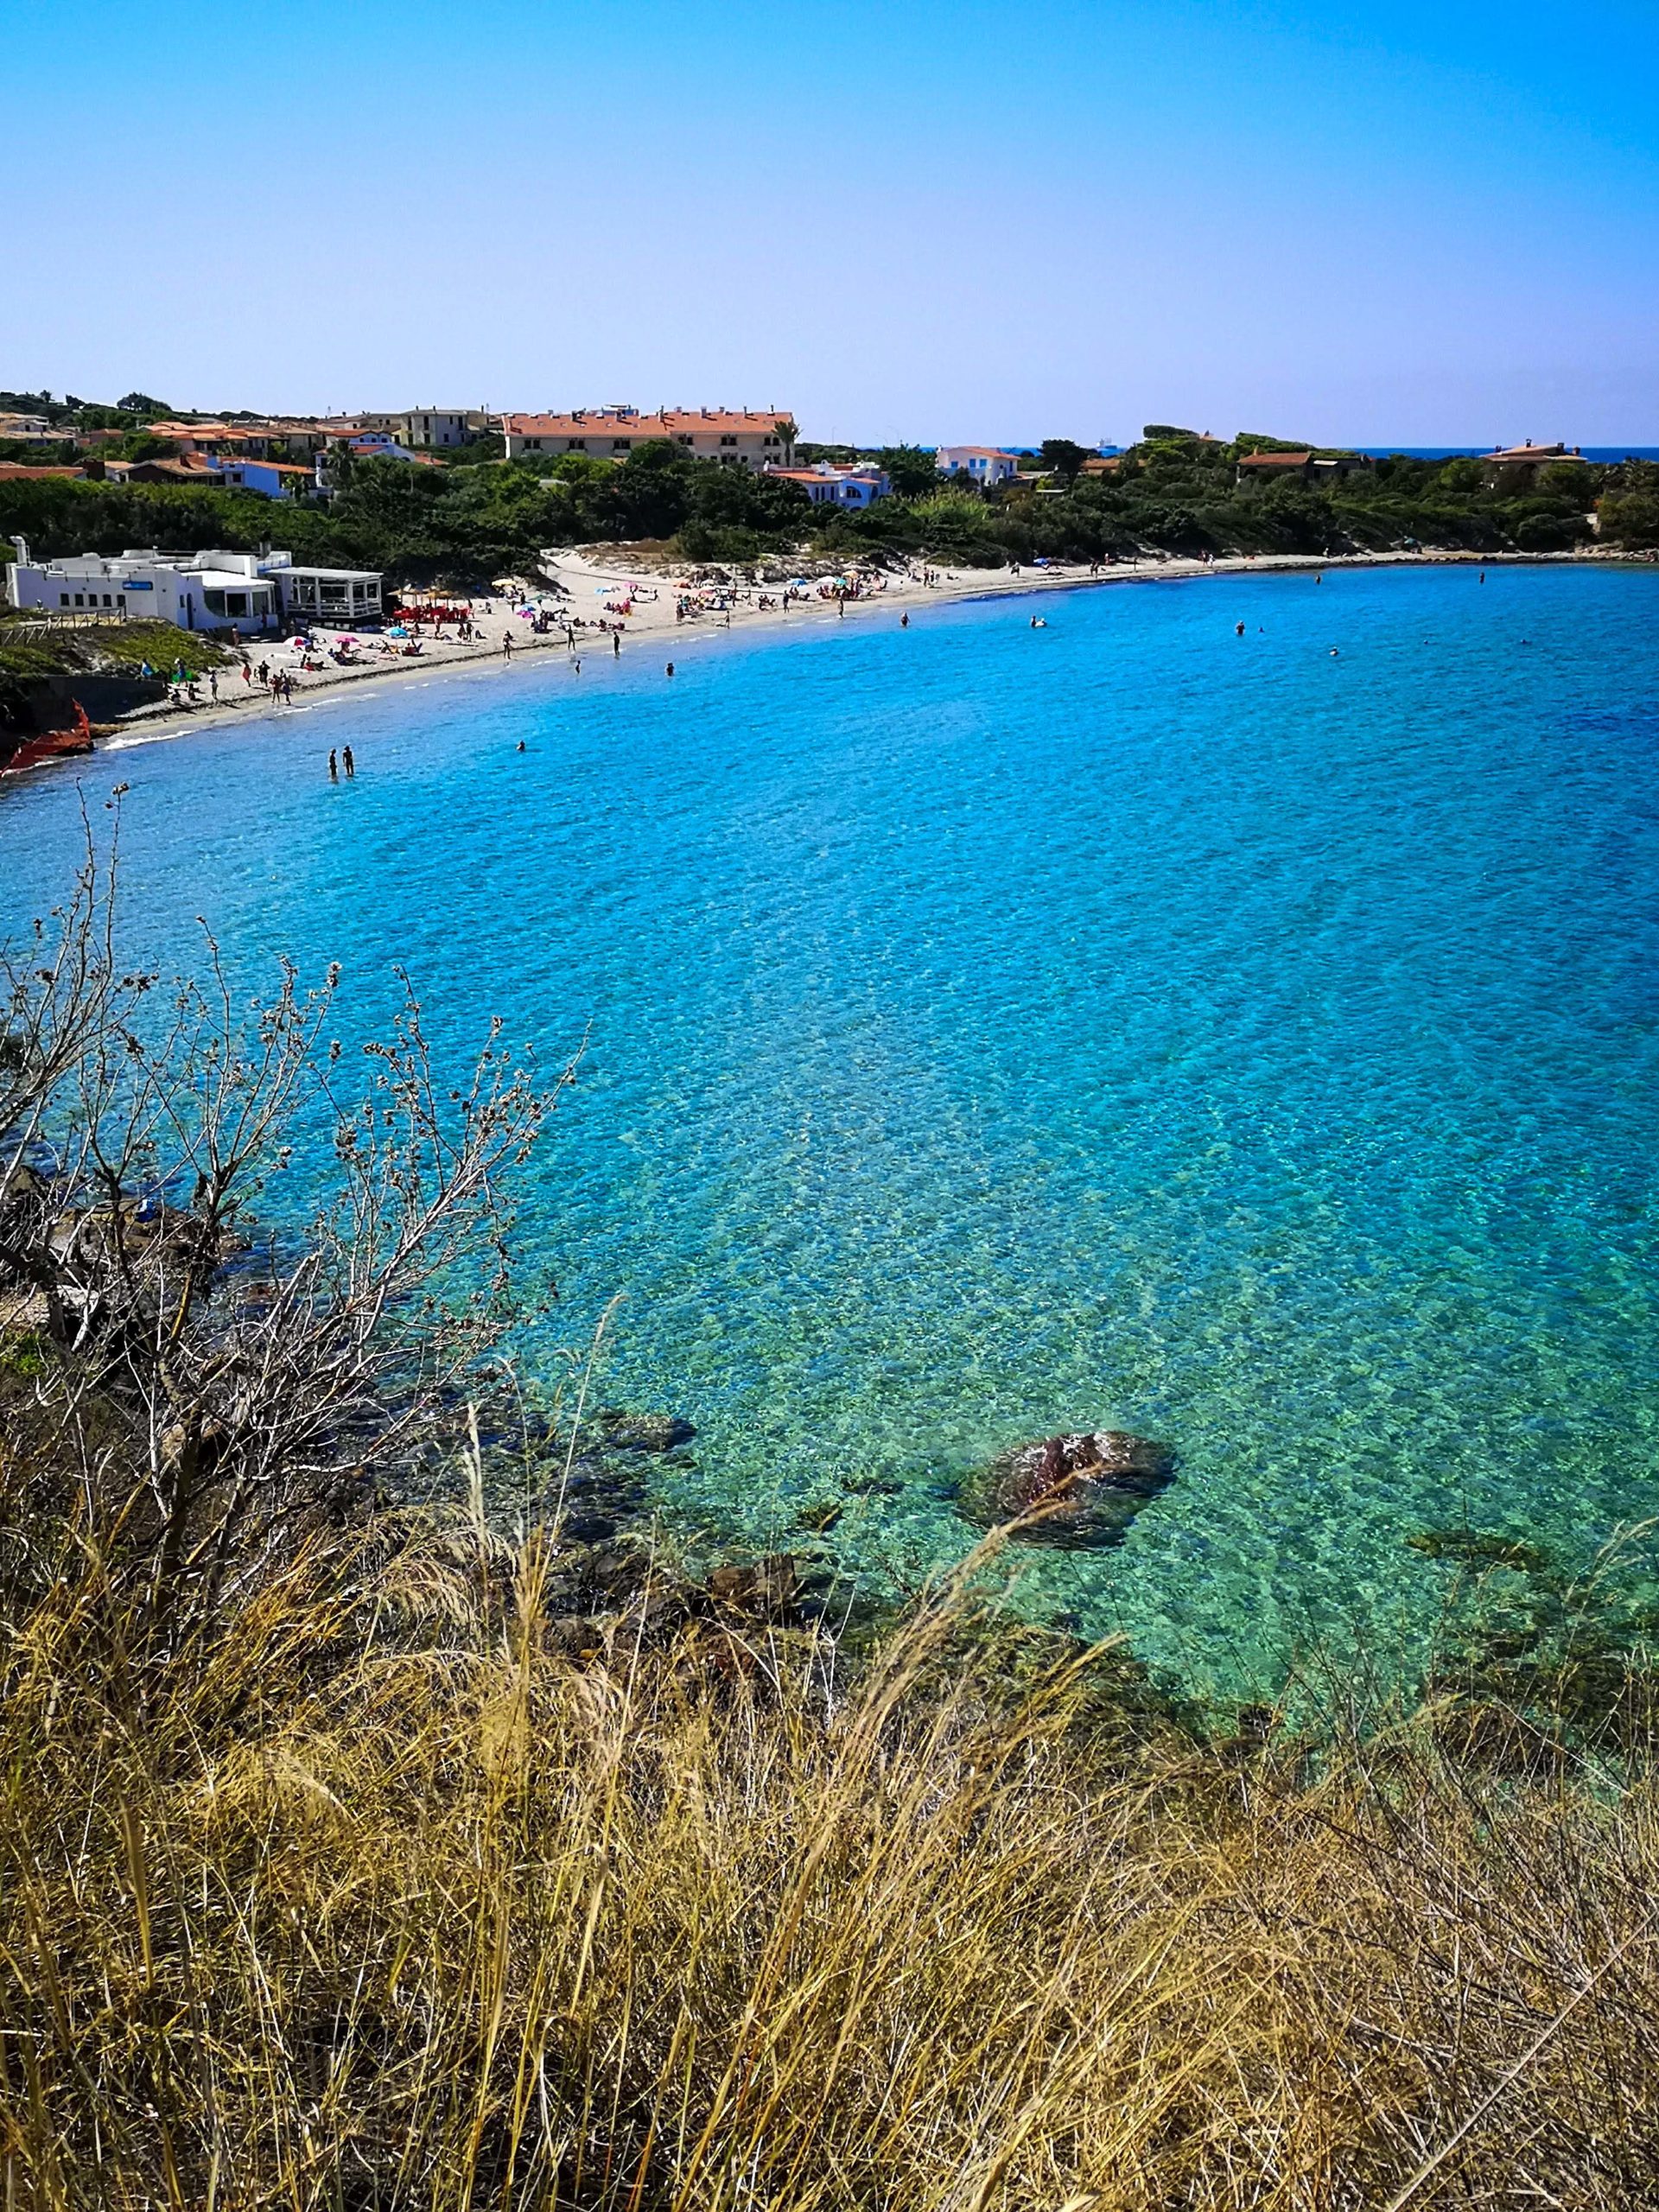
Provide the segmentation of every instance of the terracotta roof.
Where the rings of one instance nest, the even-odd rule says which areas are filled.
[[[742,411],[690,410],[624,415],[592,410],[561,415],[508,414],[500,417],[503,431],[511,435],[597,438],[661,439],[687,435],[771,435],[788,414],[788,410]]]
[[[1310,449],[1293,452],[1255,452],[1241,457],[1238,466],[1262,467],[1305,467],[1313,461],[1313,454]]]
[[[1559,443],[1548,446],[1535,446],[1529,443],[1522,446],[1496,450],[1484,457],[1490,461],[1502,462],[1577,459],[1582,457]]]
[[[243,467],[269,470],[280,474],[294,474],[309,477],[314,473],[311,467],[303,463],[289,462],[251,458],[245,461],[230,460],[228,465],[232,467]]]
[[[0,479],[13,480],[23,479],[67,478],[81,478],[85,470],[76,466],[35,466],[0,461]]]
[[[178,442],[210,439],[220,442],[247,442],[281,434],[261,427],[238,427],[219,423],[186,423],[175,422],[160,422],[143,426],[150,435]]]
[[[219,476],[220,471],[210,458],[196,454],[175,457],[163,456],[137,460],[114,460],[103,464],[107,473],[118,475],[137,469],[156,470],[181,479],[204,480]]]

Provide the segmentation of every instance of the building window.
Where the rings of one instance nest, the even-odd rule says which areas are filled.
[[[586,440],[582,438],[571,438],[567,441],[567,449],[573,452],[586,451]]]
[[[66,592],[60,594],[60,606],[67,608],[70,604],[70,595]]]
[[[722,447],[735,447],[737,440],[734,435],[722,435],[719,442]]]

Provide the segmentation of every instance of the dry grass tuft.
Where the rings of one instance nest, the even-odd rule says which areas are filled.
[[[538,1554],[520,1555],[509,1601],[459,1542],[419,1533],[389,1560],[355,1536],[293,1563],[159,1681],[129,1665],[95,1554],[72,1540],[6,1627],[0,1855],[0,2120],[8,2204],[460,2208],[945,2208],[1651,2204],[1659,2196],[1653,1898],[1659,1848],[1650,1778],[1602,1788],[1447,1761],[1424,1727],[1310,1758],[1271,1739],[1207,1747],[1171,1725],[1110,1728],[1087,1668],[1051,1669],[1009,1712],[976,1693],[954,1599],[922,1613],[846,1691],[811,1637],[761,1637],[752,1669],[719,1669],[683,1647],[581,1670],[545,1630]]]

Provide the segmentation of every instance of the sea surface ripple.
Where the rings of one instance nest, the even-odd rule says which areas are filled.
[[[536,1169],[520,1243],[556,1276],[562,1301],[524,1357],[549,1377],[620,1293],[603,1396],[692,1418],[695,1465],[662,1471],[658,1496],[677,1522],[790,1546],[804,1509],[841,1502],[827,1550],[873,1586],[906,1585],[972,1541],[951,1486],[991,1452],[1071,1424],[1126,1426],[1170,1441],[1180,1471],[1115,1552],[1029,1554],[1016,1602],[1096,1633],[1122,1630],[1150,1660],[1197,1684],[1259,1684],[1310,1640],[1385,1655],[1416,1648],[1438,1614],[1447,1573],[1407,1548],[1414,1530],[1454,1522],[1530,1533],[1579,1559],[1656,1504],[1656,1106],[1659,1023],[1659,574],[1458,569],[1207,580],[930,608],[905,632],[879,609],[804,636],[680,640],[671,683],[657,652],[378,689],[94,760],[79,779],[95,804],[123,778],[127,939],[146,959],[199,965],[200,914],[250,988],[288,951],[310,973],[342,959],[357,1020],[385,1017],[395,961],[413,972],[441,1048],[460,1059],[495,1012],[553,1063],[589,1034],[583,1068]],[[79,839],[76,779],[57,768],[0,791],[0,930],[11,931],[61,893]],[[350,741],[358,779],[330,786],[326,748]]]

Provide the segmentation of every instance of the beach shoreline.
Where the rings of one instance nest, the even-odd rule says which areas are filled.
[[[856,598],[759,607],[752,596],[725,611],[675,619],[681,588],[671,569],[655,575],[621,561],[609,550],[575,549],[545,564],[544,573],[563,588],[556,613],[588,624],[572,647],[564,633],[537,636],[499,593],[473,618],[482,636],[477,644],[427,638],[419,658],[397,657],[306,673],[292,640],[249,639],[242,650],[250,662],[270,664],[291,677],[294,696],[286,705],[259,684],[185,707],[168,702],[137,709],[97,742],[98,752],[118,752],[207,727],[226,727],[251,714],[283,721],[321,703],[340,703],[355,685],[425,687],[441,677],[511,673],[530,666],[634,657],[642,645],[682,652],[694,645],[743,633],[815,633],[882,615],[899,617],[972,601],[1126,585],[1383,568],[1651,565],[1611,554],[1482,555],[1452,550],[1312,556],[1298,555],[1233,556],[1208,560],[1173,556],[1092,571],[1085,563],[1056,563],[1014,570],[927,567],[927,582],[914,569],[888,574],[879,588]],[[616,627],[604,631],[581,609],[591,598],[632,599],[630,586],[658,595],[635,601],[627,617],[599,616]]]

